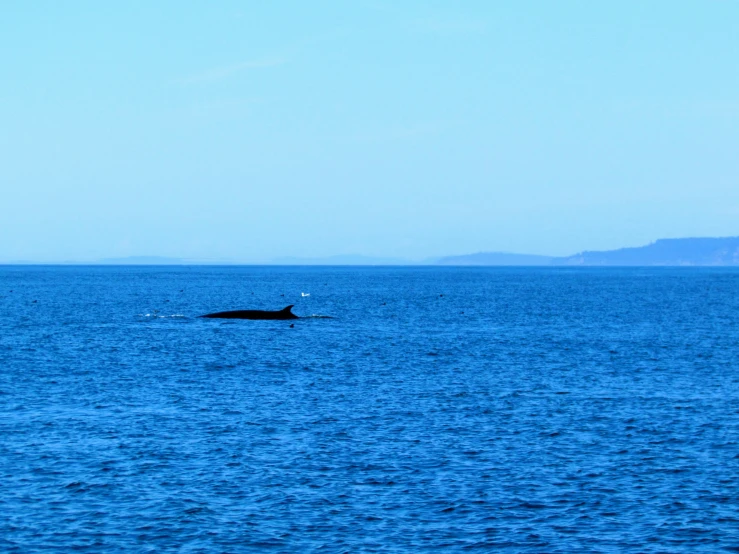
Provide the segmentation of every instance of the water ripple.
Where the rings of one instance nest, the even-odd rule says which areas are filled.
[[[1,268],[2,309],[0,313],[0,549],[11,552],[82,550],[92,551],[283,552],[425,551],[602,552],[739,551],[739,433],[739,271],[687,270],[224,268]],[[193,317],[223,307],[267,308],[293,301],[296,313],[334,315],[287,322],[217,321]]]

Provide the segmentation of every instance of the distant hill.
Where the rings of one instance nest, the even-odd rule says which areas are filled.
[[[645,246],[606,251],[585,251],[568,257],[555,257],[510,253],[486,252],[464,255],[442,257],[435,261],[435,265],[479,266],[739,266],[739,237],[726,237],[724,238],[697,238],[661,239]]]
[[[699,238],[661,239],[646,246],[606,251],[585,251],[569,257],[557,258],[553,260],[554,265],[585,266],[739,266],[739,237],[727,237],[725,238]]]
[[[443,257],[436,261],[434,265],[480,266],[536,266],[551,265],[553,258],[547,256],[494,252],[482,252],[473,254]]]
[[[571,256],[559,257],[499,252],[480,252],[471,254],[448,256],[417,261],[391,257],[375,257],[352,254],[316,258],[284,257],[274,259],[269,262],[262,261],[257,264],[294,265],[361,266],[401,266],[423,265],[460,266],[739,266],[739,237],[695,238],[660,239],[648,245],[607,251],[584,251]],[[103,259],[96,262],[52,262],[57,264],[92,265],[100,264],[111,265],[254,265],[254,262],[238,262],[226,259],[194,259],[153,256],[133,256]],[[1,262],[3,264],[36,264],[49,262],[27,261]]]

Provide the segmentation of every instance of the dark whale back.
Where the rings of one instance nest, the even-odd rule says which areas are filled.
[[[291,312],[291,308],[295,305],[290,305],[279,311],[251,310],[242,310],[218,312],[204,315],[199,317],[206,318],[235,319],[262,320],[283,320],[298,319],[298,317]]]

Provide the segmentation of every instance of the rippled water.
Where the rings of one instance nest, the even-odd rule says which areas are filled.
[[[739,550],[739,271],[712,269],[221,268],[0,267],[0,550],[14,552],[71,550],[157,552],[325,551],[329,552],[455,550],[530,552],[710,552]],[[331,315],[285,322],[196,319],[203,312],[242,308],[280,309],[289,303],[297,315]]]

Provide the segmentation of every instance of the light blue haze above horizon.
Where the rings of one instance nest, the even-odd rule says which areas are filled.
[[[645,244],[658,238],[739,235],[739,1],[521,2],[253,2],[166,2],[17,2],[3,5],[0,20],[0,183],[0,260],[62,261],[138,255],[259,261],[284,256],[317,257],[352,253],[417,259],[482,251],[561,255]]]

